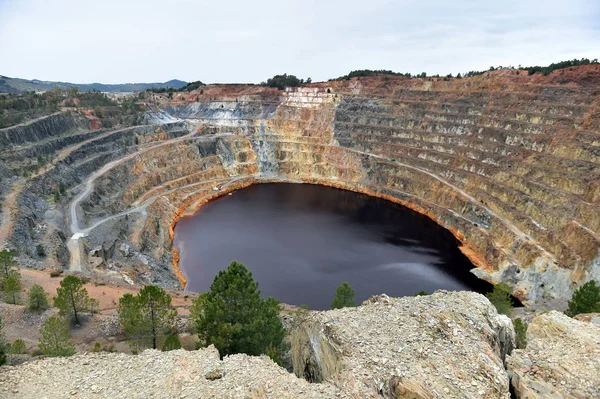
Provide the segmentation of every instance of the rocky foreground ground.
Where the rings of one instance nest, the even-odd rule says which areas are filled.
[[[292,324],[292,353],[295,375],[278,366],[268,358],[237,355],[220,360],[217,351],[212,347],[196,351],[159,352],[150,350],[137,355],[110,353],[84,353],[68,358],[48,358],[0,369],[0,398],[390,398],[510,398],[509,385],[513,384],[517,398],[555,397],[591,398],[600,397],[600,325],[571,319],[558,312],[550,312],[536,317],[530,325],[527,350],[514,350],[514,330],[508,318],[499,314],[483,295],[467,292],[450,293],[441,291],[429,296],[405,298],[374,297],[360,307],[322,312],[310,312]]]

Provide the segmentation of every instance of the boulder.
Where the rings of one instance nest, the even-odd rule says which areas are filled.
[[[439,291],[432,295],[415,297],[391,298],[382,295],[367,301],[361,307],[308,313],[292,332],[292,357],[295,374],[313,382],[329,382],[351,397],[432,398],[509,398],[509,377],[503,366],[503,357],[514,348],[514,330],[508,317],[499,314],[484,296],[476,293]]]
[[[536,316],[529,326],[527,333],[527,348],[516,350],[506,359],[507,368],[512,376],[511,382],[516,394],[517,398],[600,398],[600,326],[593,324],[573,319],[556,310]]]

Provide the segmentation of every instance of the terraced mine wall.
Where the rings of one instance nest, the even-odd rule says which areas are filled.
[[[75,186],[107,162],[118,161],[94,181],[89,193],[76,207],[81,225],[89,228],[82,240],[82,270],[121,273],[134,280],[176,286],[186,278],[177,268],[178,254],[172,248],[173,231],[178,219],[215,197],[244,186],[265,181],[280,181],[322,184],[360,192],[397,202],[428,216],[454,234],[461,243],[461,249],[477,267],[472,272],[490,283],[509,282],[518,298],[528,305],[565,303],[574,289],[587,280],[600,278],[600,68],[594,65],[556,71],[546,77],[505,70],[465,79],[415,78],[380,76],[308,85],[283,91],[253,85],[210,85],[189,93],[176,93],[173,99],[158,96],[164,115],[188,121],[177,133],[150,126],[141,134],[110,134],[90,141],[94,153],[80,148],[68,160],[82,172],[60,173],[41,185],[50,185],[64,175]],[[68,237],[68,227],[56,228]]]

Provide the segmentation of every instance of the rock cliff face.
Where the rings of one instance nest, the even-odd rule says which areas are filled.
[[[212,198],[240,187],[263,181],[282,181],[324,184],[382,197],[402,204],[428,216],[453,233],[461,243],[461,249],[475,264],[474,274],[495,284],[503,280],[512,286],[515,295],[527,305],[545,305],[564,302],[581,283],[600,276],[600,67],[590,65],[555,71],[547,77],[504,70],[464,79],[414,78],[379,76],[315,84],[283,91],[253,85],[210,85],[189,93],[176,93],[173,99],[157,95],[164,120],[183,119],[188,120],[187,135],[157,132],[128,136],[130,141],[116,141],[108,154],[112,133],[90,141],[90,147],[107,140],[90,159],[77,161],[86,167],[73,182],[78,183],[110,161],[114,161],[94,183],[89,195],[76,205],[84,228],[115,215],[122,215],[85,232],[83,252],[101,245],[108,248],[125,244],[131,247],[130,257],[121,257],[118,250],[103,264],[114,269],[133,266],[133,278],[165,284],[176,274],[183,283],[185,278],[176,267],[177,255],[172,249],[173,229],[178,219]],[[68,228],[60,230],[68,237]]]
[[[527,331],[527,348],[516,350],[507,358],[507,368],[512,376],[511,381],[518,398],[600,398],[600,326],[595,324],[572,319],[559,312],[553,311],[535,317]]]
[[[495,308],[481,295],[467,292],[453,293],[439,291],[433,295],[413,298],[392,299],[384,295],[372,298],[360,307],[324,312],[314,312],[302,320],[292,332],[292,355],[295,374],[314,382],[330,381],[352,397],[430,398],[465,397],[509,398],[509,380],[503,365],[504,356],[513,349],[514,333],[509,317],[496,314]]]

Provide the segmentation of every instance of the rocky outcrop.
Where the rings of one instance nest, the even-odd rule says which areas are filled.
[[[600,398],[600,326],[572,319],[556,310],[534,317],[527,331],[527,348],[516,350],[507,358],[506,364],[511,376],[511,382],[518,398]]]
[[[183,350],[164,352],[149,350],[135,356],[115,353],[88,353],[66,358],[49,358],[14,367],[1,367],[0,372],[0,398],[62,398],[66,397],[89,398],[200,398],[251,398],[255,399],[270,398],[329,398],[340,397],[336,388],[330,385],[316,385],[297,378],[275,364],[267,356],[253,357],[245,355],[228,356],[221,361],[217,350],[213,347],[190,352]]]
[[[454,293],[439,291],[429,296],[402,298],[377,297],[360,307],[312,313],[304,318],[292,332],[292,357],[295,374],[314,382],[329,381],[351,397],[420,398],[509,398],[509,378],[503,366],[503,357],[513,348],[514,334],[511,322],[506,316],[498,315],[494,307],[482,295],[466,292]]]

